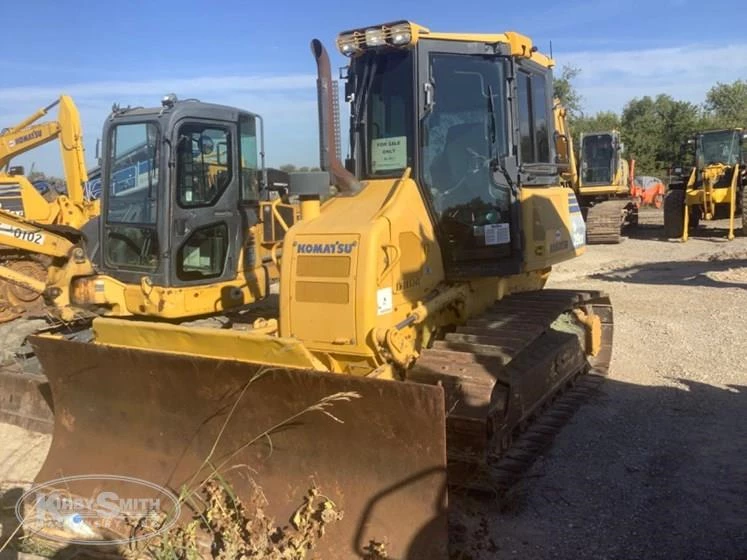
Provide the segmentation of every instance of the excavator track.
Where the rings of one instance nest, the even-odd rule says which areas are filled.
[[[587,239],[587,244],[616,244],[622,242],[622,230],[626,208],[631,202],[627,200],[608,200],[596,204],[588,208],[586,219]]]
[[[589,291],[542,290],[509,296],[424,351],[407,378],[411,381],[442,384],[446,395],[447,423],[448,475],[450,487],[501,494],[515,483],[607,373],[611,356],[613,325],[612,308],[608,297],[601,292]],[[574,310],[596,315],[601,323],[601,344],[595,356],[587,357],[584,340],[572,326]]]
[[[41,295],[28,289],[0,279],[0,323],[9,322],[18,318],[44,315],[45,303]],[[45,280],[47,276],[47,267],[49,263],[44,259],[21,254],[7,253],[0,253],[0,257],[3,261],[3,265],[14,271],[37,280]]]

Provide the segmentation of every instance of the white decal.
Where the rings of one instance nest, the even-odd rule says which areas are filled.
[[[499,224],[491,224],[484,226],[485,242],[486,245],[490,245],[505,244],[510,242],[510,225],[507,223],[503,223]]]
[[[586,245],[586,226],[582,216],[580,213],[571,213],[571,224],[572,228],[571,233],[571,239],[574,249],[578,249]]]
[[[0,234],[17,239],[39,245],[44,245],[45,235],[36,231],[30,231],[11,226],[4,225],[0,227]]]
[[[377,292],[377,315],[382,315],[387,314],[392,312],[393,308],[393,292],[391,286],[386,288],[378,289]]]
[[[373,172],[404,169],[407,163],[407,136],[384,138],[373,139],[371,146],[371,163]]]

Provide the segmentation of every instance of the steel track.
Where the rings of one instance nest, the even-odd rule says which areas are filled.
[[[423,352],[408,380],[424,383],[440,383],[447,394],[447,441],[450,487],[475,491],[501,494],[517,482],[585,399],[595,391],[607,372],[611,356],[613,321],[611,305],[607,296],[599,292],[582,292],[559,290],[544,290],[506,297],[481,316],[470,321]],[[568,319],[574,308],[599,315],[602,325],[602,348],[596,356],[588,357],[578,336],[564,331],[559,318]]]

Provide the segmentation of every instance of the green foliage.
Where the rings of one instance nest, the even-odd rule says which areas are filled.
[[[675,100],[670,95],[660,94],[654,99],[648,96],[633,99],[627,103],[623,110],[621,120],[621,130],[627,153],[636,160],[637,173],[659,175],[666,174],[666,170],[672,162],[678,158],[681,143],[688,136],[692,134],[700,127],[700,112],[697,106],[688,102]]]
[[[554,96],[559,99],[568,112],[570,121],[581,115],[582,99],[572,82],[580,74],[581,70],[576,67],[566,65],[562,68],[560,76],[554,79]]]
[[[718,83],[709,90],[706,96],[705,106],[706,118],[709,122],[709,128],[720,128],[747,127],[747,80],[738,80],[730,84]]]
[[[621,129],[621,124],[620,117],[615,113],[611,111],[604,111],[592,116],[581,115],[575,118],[569,120],[569,126],[573,136],[574,146],[580,146],[580,134],[585,133],[601,132]]]

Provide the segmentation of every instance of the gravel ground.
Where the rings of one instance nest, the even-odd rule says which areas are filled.
[[[462,558],[483,559],[747,559],[747,329],[747,238],[740,237],[728,243],[722,237],[726,222],[715,222],[685,244],[660,240],[660,213],[649,212],[640,230],[619,246],[592,246],[584,257],[556,268],[550,287],[600,289],[611,295],[615,316],[615,336],[611,374],[597,395],[581,408],[530,471],[507,512],[481,502],[457,498],[456,522],[466,527],[468,543]]]
[[[729,243],[723,240],[725,221],[710,223],[686,244],[659,239],[661,214],[653,211],[642,215],[642,225],[620,246],[591,246],[583,257],[555,268],[550,287],[605,290],[612,297],[616,322],[612,371],[599,392],[578,412],[528,474],[508,508],[460,497],[452,498],[454,524],[463,528],[468,545],[462,552],[463,560],[500,559],[747,559],[747,361],[747,239],[741,236]],[[0,482],[13,483],[32,479],[45,454],[49,439],[0,424]]]

